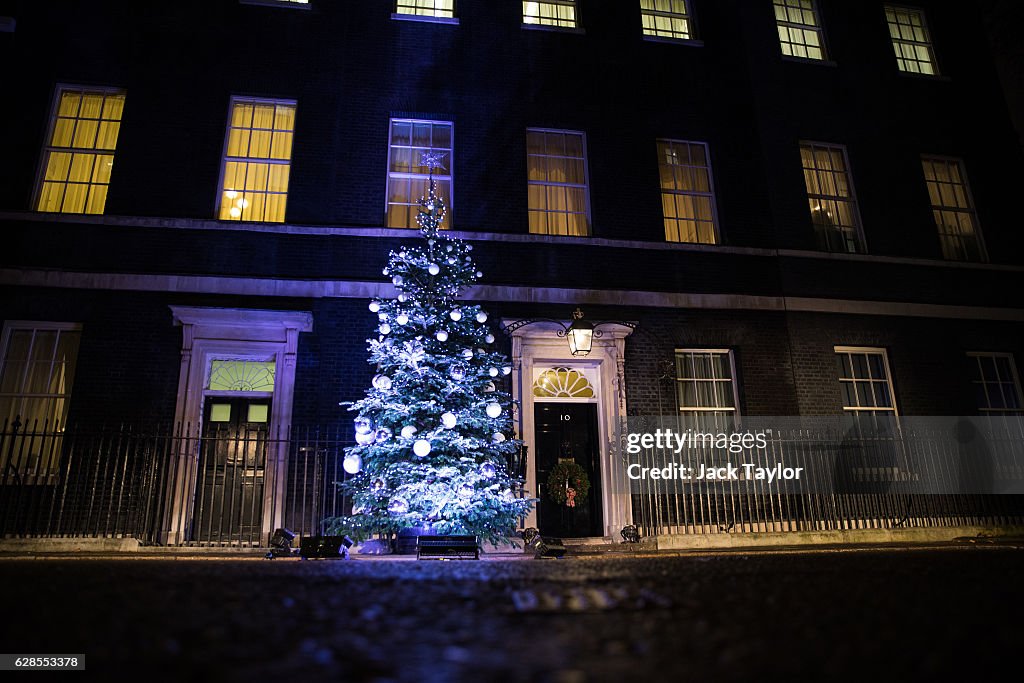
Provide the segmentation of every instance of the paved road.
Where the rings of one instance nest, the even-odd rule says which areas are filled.
[[[1014,663],[1024,638],[1024,551],[982,548],[963,550],[892,551],[657,557],[587,557],[562,560],[431,563],[374,559],[350,561],[0,560],[0,585],[4,586],[3,652],[84,652],[89,672],[106,681],[119,671],[139,680],[552,681],[756,680],[778,674],[849,679],[945,678],[960,671],[983,681],[1001,659]]]

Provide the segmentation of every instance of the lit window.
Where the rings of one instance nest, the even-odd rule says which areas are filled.
[[[289,7],[296,7],[306,9],[310,8],[310,0],[239,0],[243,4],[250,4]]]
[[[454,0],[397,0],[395,14],[412,15],[425,17],[442,18],[454,18]]]
[[[659,159],[663,212],[667,240],[673,242],[716,244],[715,200],[707,146],[703,143],[666,140],[657,140]]]
[[[274,360],[265,361],[243,360],[224,360],[216,359],[211,361],[207,389],[211,391],[260,392],[272,393],[274,389],[276,364]]]
[[[773,0],[778,31],[783,54],[787,56],[817,60],[826,59],[821,25],[815,0]]]
[[[11,468],[21,476],[51,474],[57,469],[61,451],[59,440],[65,426],[80,339],[80,326],[75,324],[32,322],[9,322],[4,327],[0,343],[0,425],[6,425],[5,431],[10,433],[16,417],[20,422],[18,433],[22,435],[13,441],[6,440],[0,454],[0,466],[7,472]],[[12,463],[6,460],[11,453],[15,454]]]
[[[986,261],[985,251],[979,234],[977,217],[967,182],[963,164],[960,160],[925,156],[922,160],[924,174],[944,257],[949,260],[970,261]]]
[[[285,218],[296,106],[295,102],[257,100],[233,98],[225,155],[219,216],[221,220],[239,220],[259,222],[283,222]]]
[[[968,356],[978,410],[984,414],[1015,415],[1024,413],[1024,408],[1018,374],[1012,355],[1007,353],[969,353]]]
[[[589,204],[584,137],[582,133],[562,131],[532,129],[527,131],[529,216],[529,232],[537,234],[579,236],[587,236],[589,232],[588,208]]]
[[[422,155],[426,152],[439,152],[444,154],[443,167],[434,170],[437,193],[445,202],[448,212],[442,227],[447,229],[452,223],[452,148],[453,126],[451,122],[398,119],[392,119],[390,124],[389,165],[387,196],[387,226],[397,228],[418,228],[417,218],[420,210],[419,201],[428,194],[429,168],[422,165]]]
[[[873,415],[897,415],[886,350],[873,348],[835,347],[836,361],[841,391],[843,408],[845,412]]]
[[[804,142],[800,146],[802,164],[810,210],[819,248],[832,252],[861,253],[864,249],[859,213],[845,149],[841,146]]]
[[[49,141],[44,151],[42,175],[36,210],[44,212],[103,214],[125,98],[123,91],[64,86],[59,89],[51,123]]]
[[[566,28],[573,28],[577,26],[577,13],[575,0],[552,0],[545,2],[537,2],[523,1],[523,24],[552,26]]]
[[[733,354],[728,349],[677,349],[675,353],[677,408],[683,417],[697,420],[700,425],[722,425],[738,414],[738,401]]]
[[[899,7],[887,6],[885,12],[899,69],[904,72],[931,75],[938,75],[938,70],[929,32],[923,11]]]
[[[654,36],[675,39],[687,40],[692,38],[692,26],[686,0],[640,0],[642,24],[644,35]]]

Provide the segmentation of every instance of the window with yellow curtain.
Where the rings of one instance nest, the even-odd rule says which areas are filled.
[[[453,177],[452,150],[453,122],[409,119],[392,119],[390,124],[389,145],[389,166],[387,196],[387,226],[397,228],[418,228],[419,201],[428,194],[430,171],[422,162],[422,155],[427,152],[443,153],[442,166],[433,170],[437,193],[445,203],[449,212],[440,228],[447,229],[452,225],[452,181]]]
[[[706,143],[671,140],[658,140],[657,144],[666,240],[673,242],[716,244],[717,240],[715,199],[708,150]]]
[[[523,1],[523,23],[529,25],[538,25],[565,28],[574,28],[578,26],[578,20],[576,6],[576,0],[551,0],[547,2],[541,2]]]
[[[590,234],[589,217],[589,202],[584,135],[578,132],[537,129],[531,129],[527,131],[529,232],[537,234],[572,236],[586,236]]]
[[[295,101],[279,101],[233,98],[225,150],[219,212],[219,219],[261,222],[283,222],[285,219],[296,106]]]
[[[61,86],[58,91],[42,163],[43,168],[36,206],[37,211],[46,212],[103,214],[125,98],[124,92],[119,90]]]
[[[396,0],[395,13],[401,15],[409,15],[436,18],[446,18],[450,19],[454,18],[454,0]]]

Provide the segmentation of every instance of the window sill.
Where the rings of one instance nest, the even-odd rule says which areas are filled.
[[[459,18],[455,17],[437,17],[399,13],[392,13],[391,20],[442,24],[455,25],[461,24]]]
[[[953,82],[950,77],[939,74],[932,75],[912,72],[908,72],[897,69],[897,74],[901,77],[923,81],[946,82]]]
[[[704,47],[704,41],[697,39],[681,39],[649,35],[644,34],[642,39],[646,42],[670,44],[683,46],[696,47]]]
[[[838,63],[832,60],[823,60],[785,55],[781,56],[782,61],[787,62],[798,63],[831,67],[838,67]]]
[[[578,27],[563,27],[538,24],[532,24],[522,23],[521,28],[527,30],[544,31],[548,32],[565,33],[583,35],[585,34],[585,29]]]
[[[261,6],[285,8],[287,9],[312,10],[312,2],[306,3],[302,3],[290,2],[286,0],[238,0],[242,4],[257,5]]]

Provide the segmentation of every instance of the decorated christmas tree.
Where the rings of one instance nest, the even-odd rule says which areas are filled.
[[[369,340],[369,361],[377,370],[365,398],[349,406],[359,415],[355,419],[356,446],[346,449],[344,469],[354,476],[341,485],[353,501],[352,515],[328,520],[328,533],[346,533],[361,541],[374,535],[390,536],[410,527],[436,534],[469,534],[494,543],[510,540],[520,517],[528,513],[534,501],[516,496],[520,482],[507,470],[521,444],[512,438],[511,398],[502,388],[511,370],[506,357],[494,350],[495,338],[488,324],[488,316],[481,308],[458,301],[459,293],[481,276],[469,254],[474,247],[440,232],[447,209],[436,193],[433,171],[442,161],[439,155],[425,154],[422,163],[430,168],[429,189],[417,218],[425,244],[391,253],[384,275],[389,276],[398,292],[396,300],[370,302],[370,311],[377,315],[379,337]]]

